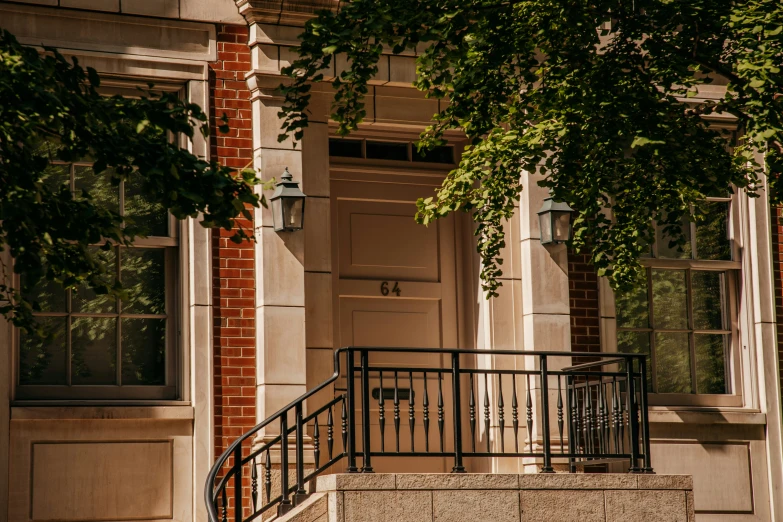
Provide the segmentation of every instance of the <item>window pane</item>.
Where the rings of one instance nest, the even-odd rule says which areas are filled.
[[[87,166],[75,166],[75,197],[81,198],[84,190],[92,196],[94,205],[117,212],[119,211],[119,187],[112,184],[109,170],[104,171],[100,174],[96,175],[91,167]]]
[[[37,322],[43,331],[45,337],[41,338],[23,333],[20,340],[20,384],[66,384],[66,317],[38,317]]]
[[[697,222],[696,233],[696,253],[699,259],[716,260],[731,260],[731,248],[728,236],[729,208],[729,202],[708,202],[705,207],[707,211],[706,215]]]
[[[71,293],[71,304],[73,312],[84,313],[111,313],[116,311],[116,297],[105,294],[99,295],[85,285],[81,285]],[[116,279],[116,254],[114,249],[105,252],[98,247],[92,247],[90,250],[92,255],[97,256],[100,261],[106,266],[107,271],[103,280],[109,285],[113,285]]]
[[[124,289],[128,291],[129,299],[123,302],[123,313],[144,314],[155,314],[162,315],[166,313],[165,304],[165,249],[131,248],[121,249],[121,279]]]
[[[143,229],[146,234],[150,236],[169,236],[168,223],[168,214],[164,206],[158,203],[151,201],[142,187],[142,178],[138,175],[132,175],[125,182],[125,199],[124,203],[125,215],[133,225]]]
[[[71,352],[71,373],[72,384],[112,385],[116,383],[116,318],[73,318],[71,336],[72,347]]]
[[[625,353],[646,354],[647,381],[648,391],[651,391],[652,375],[651,376],[652,368],[650,353],[650,332],[620,331],[617,333],[618,341],[618,352]]]
[[[415,162],[442,163],[447,164],[454,163],[454,151],[452,146],[439,146],[432,149],[421,152],[417,151],[414,145],[412,160]]]
[[[683,217],[682,222],[679,229],[683,232],[683,237],[685,242],[682,246],[674,243],[675,239],[673,231],[669,230],[664,231],[667,226],[660,224],[656,226],[656,235],[657,257],[662,258],[687,259],[691,259],[691,244],[690,223],[687,217]]]
[[[728,393],[726,379],[725,354],[727,350],[729,339],[729,335],[709,334],[695,334],[696,375],[697,393],[710,394],[723,394]]]
[[[642,286],[624,294],[617,294],[616,303],[616,310],[617,324],[618,328],[645,328],[649,327],[649,318],[648,295],[647,280]]]
[[[653,312],[654,324],[655,329],[683,329],[687,327],[687,315],[686,274],[684,270],[666,270],[652,269]]]
[[[60,188],[64,186],[70,191],[70,165],[56,164],[49,164],[43,172],[42,171],[41,179],[44,185],[48,187],[52,192],[56,193],[60,192]]]
[[[724,276],[723,272],[692,271],[691,276],[694,328],[700,330],[720,330],[725,329],[724,323],[725,311]]]
[[[341,157],[362,158],[362,140],[351,140],[339,138],[329,138],[329,155],[332,156]]]
[[[371,159],[395,160],[408,161],[408,143],[382,142],[378,142],[366,141],[366,158]]]
[[[66,312],[66,292],[60,284],[44,279],[39,280],[35,285],[30,285],[27,278],[22,278],[22,292],[25,298],[33,302],[37,302],[42,312]]]
[[[656,333],[655,340],[657,393],[692,393],[690,362],[690,353],[688,337],[688,333]]]
[[[165,361],[166,319],[131,319],[123,318],[122,323],[121,350],[122,354],[122,385],[165,385]]]

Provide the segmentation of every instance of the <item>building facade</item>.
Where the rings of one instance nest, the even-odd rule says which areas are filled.
[[[14,522],[54,520],[207,520],[202,492],[209,468],[234,439],[332,375],[335,349],[347,346],[649,353],[649,416],[652,465],[658,473],[693,475],[696,520],[783,520],[783,460],[778,325],[783,324],[783,229],[780,209],[770,208],[763,188],[759,199],[737,194],[713,201],[711,221],[691,228],[686,251],[670,251],[662,237],[646,260],[649,282],[644,292],[618,298],[581,255],[541,244],[537,212],[548,193],[526,172],[517,215],[508,222],[500,296],[485,301],[478,285],[479,268],[469,216],[456,214],[427,228],[414,224],[415,200],[433,193],[456,162],[464,143],[455,132],[447,145],[422,159],[411,145],[440,105],[414,89],[415,55],[383,55],[378,77],[370,83],[365,124],[347,139],[338,139],[328,116],[330,91],[324,84],[314,87],[311,122],[301,143],[278,142],[281,70],[292,61],[302,25],[317,9],[333,7],[327,0],[24,0],[0,3],[0,24],[28,45],[52,45],[100,72],[107,91],[129,94],[150,82],[205,107],[214,122],[226,114],[231,131],[182,145],[232,167],[255,166],[267,180],[289,170],[307,196],[303,231],[275,233],[269,209],[258,209],[253,224],[257,241],[235,245],[225,232],[206,231],[193,220],[179,223],[150,211],[143,215],[160,230],[116,260],[149,296],[135,303],[85,303],[77,295],[56,294],[42,316],[66,335],[58,347],[33,346],[5,322],[0,327],[0,382],[6,383],[0,403],[0,518]],[[470,471],[521,473],[535,471],[535,464],[518,459],[477,459]],[[388,471],[435,470],[410,460],[375,465]],[[74,187],[89,164],[60,166]],[[478,437],[496,445],[500,428],[494,417],[489,430],[479,429]],[[477,356],[476,367],[504,369],[504,359]],[[128,213],[138,194],[123,186]],[[105,336],[89,336],[87,325],[100,324]],[[699,94],[721,96],[717,86]],[[337,59],[334,75],[346,66]]]

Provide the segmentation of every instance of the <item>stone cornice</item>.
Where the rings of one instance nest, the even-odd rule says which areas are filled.
[[[271,24],[297,26],[304,26],[305,22],[314,16],[317,11],[327,9],[337,9],[340,0],[235,0],[237,7],[248,23]]]

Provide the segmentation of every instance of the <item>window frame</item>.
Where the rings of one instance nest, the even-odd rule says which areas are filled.
[[[169,236],[151,236],[135,239],[132,247],[118,247],[122,249],[143,248],[164,248],[164,267],[166,271],[165,305],[166,309],[165,370],[165,381],[163,385],[79,384],[24,384],[20,383],[21,339],[19,329],[13,327],[11,338],[14,400],[37,403],[47,401],[177,401],[181,399],[180,379],[181,359],[179,352],[182,325],[181,288],[182,233],[181,224],[173,215],[167,213]],[[121,334],[122,313],[120,308],[104,314],[71,312],[70,305],[66,305],[66,312],[38,312],[33,315],[44,317],[117,317],[117,355],[122,355],[122,345],[119,341]],[[56,161],[52,163],[69,165],[71,191],[75,190],[75,169],[80,166],[92,166],[91,162],[79,161],[71,163]],[[66,374],[70,382],[71,370],[71,331],[66,327]],[[124,181],[119,185],[119,206],[124,215]],[[117,375],[121,373],[122,359],[118,357],[116,367]],[[14,284],[21,289],[21,278],[15,275]],[[67,291],[66,302],[71,300],[71,291]],[[134,316],[142,316],[150,314],[130,314]],[[121,270],[122,262],[121,258],[118,265]]]
[[[740,194],[736,192],[729,197],[721,198],[707,198],[707,201],[729,202],[729,209],[727,237],[731,248],[731,260],[721,260],[657,258],[657,241],[653,244],[650,257],[641,258],[640,263],[646,270],[649,326],[645,328],[621,328],[614,313],[615,332],[612,349],[619,351],[617,335],[622,331],[633,331],[648,332],[650,336],[651,378],[655,379],[656,368],[655,332],[681,331],[688,334],[691,379],[694,386],[696,381],[695,350],[694,335],[702,330],[692,328],[693,300],[691,285],[691,271],[719,272],[725,274],[725,288],[727,296],[726,329],[702,331],[719,334],[728,334],[729,342],[725,353],[726,383],[729,392],[724,394],[674,393],[659,393],[650,391],[648,401],[651,406],[685,406],[738,407],[743,405],[742,373],[740,368],[741,346],[740,316],[741,284],[743,276],[742,251],[740,247]],[[651,278],[653,269],[685,271],[687,290],[687,327],[682,329],[655,329],[654,324],[653,291]],[[695,249],[696,241],[696,223],[690,222],[690,237]],[[612,296],[612,304],[616,305],[616,296]]]

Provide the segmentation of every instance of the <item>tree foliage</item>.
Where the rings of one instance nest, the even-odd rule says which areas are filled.
[[[208,116],[198,105],[180,100],[175,93],[155,92],[151,86],[132,97],[102,95],[99,76],[92,68],[83,69],[74,57],[71,62],[55,50],[46,47],[45,52],[19,44],[13,35],[3,30],[0,34],[0,251],[9,251],[14,260],[13,270],[5,266],[0,281],[0,312],[19,326],[33,331],[32,313],[39,304],[29,301],[19,290],[18,279],[31,286],[43,279],[71,289],[88,289],[93,293],[122,295],[122,286],[105,272],[112,245],[130,245],[149,231],[102,201],[102,193],[83,189],[72,193],[68,185],[47,182],[60,162],[92,162],[89,185],[96,187],[118,186],[121,181],[138,188],[153,203],[181,218],[201,216],[201,226],[234,229],[238,217],[252,218],[248,208],[266,203],[253,189],[260,182],[252,169],[239,172],[196,156],[178,144],[176,137],[194,138],[194,132],[209,136]],[[239,227],[232,238],[238,242],[252,237],[252,232]]]
[[[593,265],[619,290],[635,286],[642,271],[639,262],[653,240],[653,221],[663,224],[674,243],[685,244],[679,227],[683,219],[700,220],[706,197],[724,196],[738,188],[756,196],[760,178],[766,169],[773,202],[780,202],[783,99],[776,97],[783,86],[783,4],[778,0],[394,0],[353,0],[308,22],[299,47],[300,58],[284,71],[293,79],[283,87],[285,132],[300,137],[308,121],[307,110],[312,82],[330,81],[336,91],[331,114],[343,135],[357,128],[366,114],[364,103],[368,82],[377,72],[381,53],[417,53],[417,87],[429,97],[449,100],[421,136],[420,148],[442,144],[445,130],[460,129],[471,143],[436,195],[419,201],[417,219],[424,224],[459,210],[472,212],[483,269],[482,284],[490,296],[496,292],[504,240],[503,221],[511,216],[520,193],[520,169],[539,173],[556,200],[565,201],[577,210],[572,247],[590,252]],[[333,79],[327,75],[338,54],[346,58],[350,68]],[[736,125],[736,135],[723,132],[709,121],[721,116]]]

